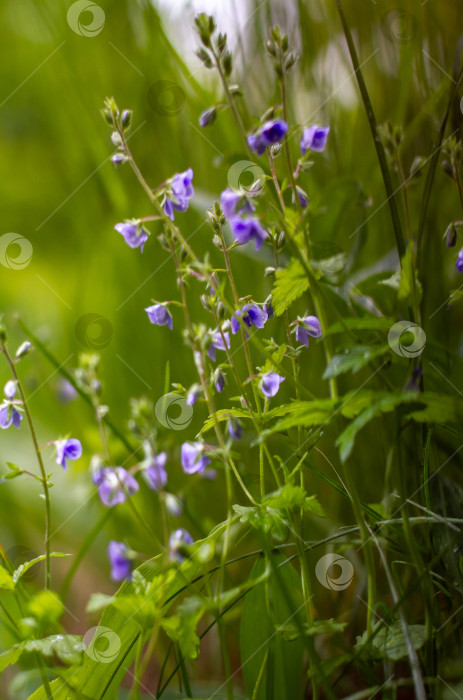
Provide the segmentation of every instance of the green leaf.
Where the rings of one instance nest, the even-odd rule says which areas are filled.
[[[116,597],[99,593],[92,594],[88,603],[86,607],[86,612],[90,614],[102,611],[109,605],[116,601]]]
[[[5,568],[0,566],[0,589],[5,589],[10,591],[14,590],[14,582],[12,576],[7,572]]]
[[[200,639],[196,631],[198,623],[204,612],[204,607],[200,598],[194,597],[186,599],[178,608],[176,614],[161,621],[161,625],[164,630],[171,639],[179,644],[183,656],[187,659],[196,659],[199,654]]]
[[[17,648],[18,647],[14,647],[0,654],[0,673],[2,673],[5,668],[10,665],[14,665],[19,659],[22,653],[21,649]]]
[[[297,259],[292,259],[286,268],[278,269],[276,273],[276,279],[272,294],[272,301],[276,317],[282,315],[286,309],[308,289],[310,285],[309,279],[301,263]]]
[[[402,257],[401,264],[401,271],[399,288],[398,293],[398,300],[419,304],[422,298],[422,286],[418,279],[417,273],[415,269],[414,256],[414,245],[411,241],[407,249],[406,254]]]
[[[58,634],[37,640],[29,640],[19,645],[22,651],[29,652],[38,653],[46,659],[50,663],[54,663],[56,659],[69,666],[80,664],[82,660],[83,653],[85,650],[85,645],[81,637],[73,635],[62,635]]]
[[[303,658],[304,644],[302,639],[287,641],[275,631],[278,627],[294,620],[295,613],[301,604],[301,595],[289,604],[273,571],[268,580],[255,586],[246,596],[242,614],[240,635],[241,659],[244,681],[249,697],[255,700],[265,700],[270,697],[280,700],[292,700],[303,696]],[[300,578],[291,564],[281,565],[285,558],[280,555],[273,555],[276,566],[280,566],[278,573],[286,590],[291,592],[292,596],[302,588]],[[256,563],[251,572],[251,580],[262,576],[266,569],[265,558],[261,557]],[[256,694],[253,693],[262,668],[262,677]]]
[[[374,359],[390,352],[391,349],[388,343],[381,346],[365,346],[361,345],[357,346],[351,346],[347,348],[344,353],[333,356],[323,375],[323,379],[329,379],[350,371],[354,374],[370,363]]]
[[[354,648],[361,651],[367,658],[386,658],[390,660],[395,661],[408,656],[406,641],[402,629],[402,624],[398,621],[389,626],[382,626],[369,643],[367,632],[357,638],[357,642]],[[425,625],[408,625],[408,630],[413,647],[417,650],[422,647],[426,639],[426,629]]]
[[[340,447],[340,453],[342,461],[346,460],[351,453],[357,433],[369,422],[379,415],[393,411],[402,404],[423,404],[422,408],[418,408],[409,413],[407,417],[419,422],[428,422],[445,423],[450,422],[457,423],[463,416],[463,403],[460,399],[445,395],[428,392],[419,393],[415,392],[406,392],[402,394],[379,393],[370,395],[370,405],[355,418],[337,439],[336,445]]]
[[[31,567],[40,562],[46,560],[46,555],[40,555],[32,560],[25,562],[16,569],[13,574],[13,580],[16,585],[18,581]],[[50,553],[50,557],[57,558],[64,558],[74,556],[70,554],[54,552]]]
[[[327,329],[324,334],[326,336],[340,333],[344,333],[348,330],[373,331],[388,331],[394,324],[394,320],[385,317],[371,316],[365,316],[363,317],[355,317],[343,319],[343,320],[334,324]]]
[[[52,624],[57,622],[61,617],[64,611],[64,606],[58,595],[54,591],[44,590],[37,593],[28,603],[28,611],[36,620],[45,624]]]
[[[347,627],[348,623],[346,622],[336,622],[333,618],[326,620],[316,620],[310,625],[305,622],[303,626],[304,636],[314,637],[318,635],[328,635],[342,632]],[[282,634],[284,639],[290,641],[298,638],[301,636],[298,626],[289,622],[288,624],[280,625],[277,629],[278,633]]]
[[[303,486],[297,486],[287,483],[284,487],[266,497],[264,501],[264,504],[274,509],[291,510],[295,508],[301,508],[307,512],[312,512],[322,517],[324,516],[324,512],[315,495],[308,496]]]

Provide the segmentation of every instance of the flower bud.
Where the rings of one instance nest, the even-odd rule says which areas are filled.
[[[213,68],[213,63],[212,59],[207,51],[205,51],[202,47],[195,52],[197,56],[202,62],[207,69],[209,69]]]
[[[127,109],[122,112],[121,119],[121,125],[124,131],[126,131],[130,128],[132,121],[133,114],[132,110]]]
[[[125,154],[119,152],[115,154],[114,154],[111,159],[114,164],[117,165],[124,163],[128,160]]]
[[[210,107],[202,112],[199,118],[199,124],[202,128],[213,124],[216,119],[217,115],[217,107]]]
[[[111,135],[111,140],[115,146],[119,147],[122,143],[122,140],[120,135],[119,132],[115,131],[113,131]]]
[[[225,77],[229,77],[232,71],[233,63],[231,54],[227,51],[228,52],[225,52],[222,58],[222,65],[225,76]]]
[[[447,247],[454,247],[456,244],[457,234],[457,230],[455,225],[453,221],[448,227],[445,234],[446,244]]]
[[[217,248],[222,249],[222,241],[220,237],[216,234],[215,234],[213,238],[213,243]]]
[[[15,355],[16,359],[19,359],[23,357],[29,353],[32,348],[32,345],[30,341],[24,341],[18,348]]]
[[[217,44],[219,52],[221,55],[223,53],[227,45],[227,34],[225,33],[226,34],[219,33],[217,41]]]
[[[0,341],[4,343],[7,341],[7,337],[6,330],[3,325],[3,324],[0,323]]]

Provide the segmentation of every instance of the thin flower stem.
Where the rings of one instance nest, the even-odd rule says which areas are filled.
[[[302,211],[302,207],[297,191],[290,150],[288,136],[286,134],[283,145],[285,152],[288,169],[289,177],[295,201],[296,205],[300,211]],[[284,67],[280,61],[282,69],[282,75],[280,83],[281,85],[281,96],[283,119],[288,124],[287,111],[286,87]]]
[[[45,536],[46,560],[46,566],[45,585],[46,589],[50,589],[51,581],[51,560],[50,556],[51,548],[50,536],[51,524],[51,506],[47,476],[43,462],[32,418],[19,376],[18,376],[14,362],[9,354],[4,341],[2,339],[2,350],[10,367],[13,376],[16,381],[24,407],[40,469],[42,483],[44,492],[46,511]]]
[[[227,101],[237,125],[240,134],[243,140],[247,154],[251,157],[251,154],[247,140],[246,132],[240,115],[236,107],[233,96],[231,95],[227,81],[222,69],[219,58],[214,48],[211,45],[211,49],[216,65],[226,96]]]

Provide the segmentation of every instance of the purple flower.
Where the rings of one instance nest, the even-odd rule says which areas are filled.
[[[228,432],[231,437],[236,440],[240,439],[242,435],[242,427],[238,420],[234,417],[230,417],[228,421]]]
[[[181,451],[181,461],[183,470],[187,474],[202,473],[210,462],[211,461],[208,456],[203,454],[203,445],[199,442],[188,443],[187,442],[182,444]]]
[[[67,379],[61,378],[58,385],[57,394],[59,401],[64,404],[68,403],[77,398],[78,393],[71,383]]]
[[[162,452],[157,455],[145,460],[145,467],[143,473],[145,480],[150,488],[156,491],[161,490],[166,485],[168,477],[165,468],[167,457],[166,452]]]
[[[66,470],[66,459],[72,460],[76,460],[80,458],[82,454],[82,447],[80,441],[76,439],[67,439],[63,440],[55,441],[56,453],[56,463],[61,466]]]
[[[223,339],[221,334],[219,331],[212,333],[212,339],[207,352],[207,356],[214,362],[216,361],[216,350],[226,351],[225,343],[228,348],[230,348],[230,340],[229,333],[226,331],[223,332]]]
[[[20,423],[23,418],[22,414],[14,408],[14,405],[4,403],[0,405],[0,429],[6,429],[13,425],[20,430]]]
[[[215,386],[217,391],[220,393],[222,392],[225,386],[225,380],[224,376],[220,371],[215,381]]]
[[[297,341],[303,344],[308,348],[309,344],[309,335],[316,338],[321,337],[322,333],[321,325],[319,319],[315,316],[308,316],[302,319],[298,319],[295,332]]]
[[[16,381],[14,380],[10,380],[5,384],[4,389],[4,394],[7,399],[12,399],[15,397],[17,389]]]
[[[300,143],[301,152],[303,156],[309,150],[320,152],[324,151],[326,145],[330,127],[321,127],[316,124],[305,129],[304,130]]]
[[[173,532],[170,536],[169,541],[169,547],[172,558],[176,559],[181,563],[184,559],[185,547],[189,545],[193,544],[193,539],[191,535],[183,528],[179,528]]]
[[[174,219],[174,210],[184,212],[188,209],[189,200],[194,194],[194,190],[192,185],[193,171],[190,167],[189,169],[181,173],[175,175],[170,182],[170,186],[171,196],[166,198],[164,209],[167,216],[173,221]]]
[[[252,325],[259,329],[262,329],[269,316],[266,310],[262,309],[256,304],[247,304],[240,310],[236,311],[234,316],[232,316],[231,321],[232,333],[236,334],[241,326],[238,317],[241,317],[246,325],[250,328]]]
[[[260,387],[263,394],[268,398],[272,398],[278,393],[280,384],[286,379],[275,372],[271,372],[263,375],[261,380]]]
[[[271,300],[265,303],[263,307],[264,310],[267,314],[268,319],[270,319],[274,317],[274,310],[272,305]]]
[[[144,229],[135,223],[126,222],[116,224],[114,229],[124,237],[126,243],[132,248],[140,247],[142,253],[144,245],[148,239],[148,235]]]
[[[173,320],[171,315],[164,304],[156,304],[149,307],[145,308],[151,323],[162,326],[167,325],[172,331],[173,325]]]
[[[249,136],[247,140],[249,146],[252,151],[257,153],[260,157],[265,151],[268,146],[282,141],[288,130],[288,126],[286,122],[279,119],[278,119],[265,122],[258,132]]]
[[[257,251],[259,250],[263,242],[268,236],[268,234],[262,226],[256,217],[249,216],[244,218],[233,217],[230,221],[232,232],[238,244],[242,245],[252,240],[255,240],[255,246]]]
[[[462,273],[463,271],[463,248],[459,251],[456,263],[456,268],[457,272]]]
[[[296,186],[296,190],[300,205],[302,209],[303,209],[307,208],[308,204],[309,203],[307,194],[300,188]]]
[[[22,414],[17,410],[14,404],[20,405],[21,401],[14,401],[14,396],[16,395],[17,385],[15,380],[9,380],[4,387],[4,394],[6,399],[0,406],[0,429],[6,429],[13,425],[18,429],[20,429],[20,423],[23,418]]]
[[[136,493],[139,488],[138,482],[127,470],[122,467],[107,467],[100,471],[97,477],[99,495],[103,504],[108,507],[123,503],[129,497]]]
[[[252,214],[255,210],[255,208],[250,201],[244,198],[240,193],[232,191],[232,190],[228,188],[222,192],[220,196],[220,201],[222,212],[227,219],[231,219],[239,214],[245,214],[243,213]],[[237,212],[237,206],[239,202],[240,204]]]
[[[129,550],[124,543],[111,540],[108,546],[107,554],[111,565],[111,578],[115,581],[121,581],[127,579],[131,580],[131,561],[128,555]]]
[[[191,406],[195,404],[197,400],[200,395],[200,387],[198,384],[194,384],[189,390],[187,394],[186,403],[186,405]]]
[[[202,128],[212,124],[215,120],[217,116],[217,107],[210,107],[202,112],[199,118],[199,124]]]

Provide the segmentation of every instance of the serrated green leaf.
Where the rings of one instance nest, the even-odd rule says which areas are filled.
[[[309,279],[301,263],[297,259],[292,259],[286,268],[278,269],[276,273],[276,279],[272,294],[272,301],[276,317],[282,315],[286,309],[308,289],[310,285]]]
[[[90,614],[102,611],[116,600],[115,596],[112,596],[99,593],[92,594],[86,607],[86,612]]]
[[[22,649],[14,647],[0,654],[0,674],[6,668],[10,665],[14,665],[19,659],[22,653]]]
[[[343,319],[343,321],[335,323],[326,330],[324,334],[326,336],[340,333],[344,333],[348,330],[370,331],[388,331],[394,324],[394,320],[385,317],[371,316],[365,316],[363,317],[355,317]]]
[[[366,632],[358,638],[354,649],[359,650],[368,658],[386,658],[395,661],[408,656],[407,645],[402,628],[401,622],[397,621],[389,626],[384,626],[375,634],[370,643]],[[417,650],[422,647],[426,639],[426,629],[425,625],[408,625],[408,630],[413,647]]]

